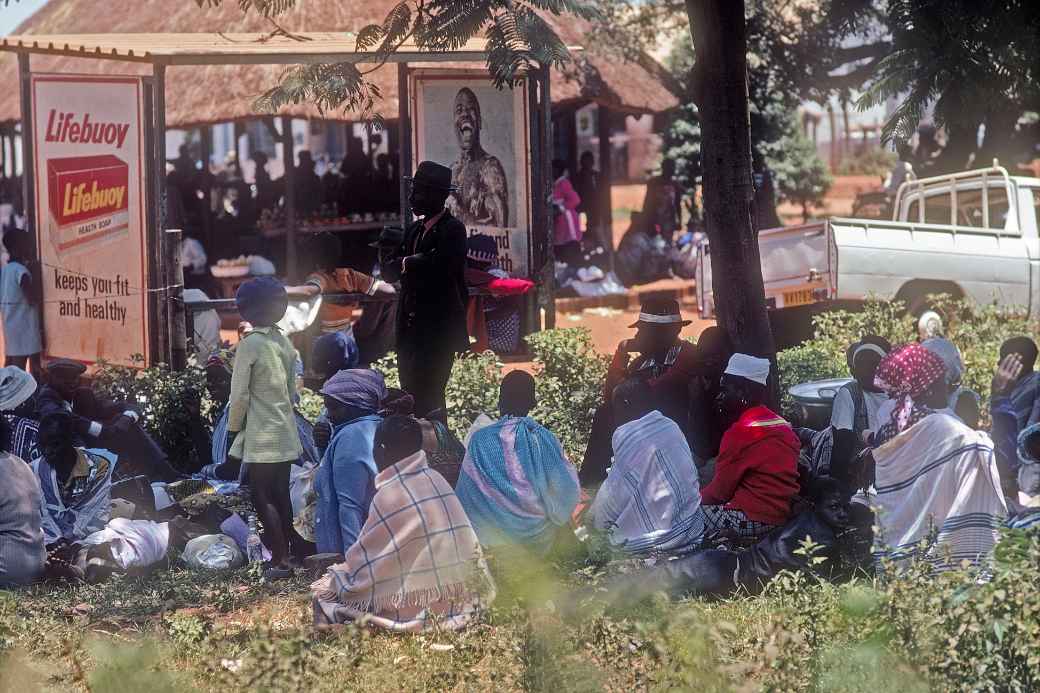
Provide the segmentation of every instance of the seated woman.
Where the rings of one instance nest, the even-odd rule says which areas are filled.
[[[220,350],[211,356],[205,366],[207,388],[219,414],[213,426],[212,435],[207,431],[200,415],[193,417],[196,424],[191,432],[194,444],[202,464],[199,475],[206,479],[225,481],[245,481],[244,465],[239,460],[228,456],[231,441],[228,432],[229,405],[231,389],[231,377],[234,354],[232,350]],[[314,427],[299,411],[295,411],[296,425],[303,451],[298,462],[292,467],[304,469],[317,465],[320,460],[315,444]],[[298,473],[295,468],[290,475]]]
[[[334,433],[314,478],[314,490],[316,494],[315,523],[315,536],[318,552],[343,554],[355,543],[369,512],[369,506],[375,493],[374,479],[377,473],[373,452],[376,430],[383,418],[378,413],[387,393],[382,374],[371,370],[354,369],[341,371],[327,381],[321,391]]]
[[[948,397],[948,409],[970,428],[979,429],[981,396],[972,390],[963,386],[962,381],[965,369],[960,351],[954,343],[942,337],[934,337],[924,340],[921,345],[942,359],[946,370],[945,381],[947,385]]]
[[[721,381],[721,391],[716,403],[722,419],[729,425],[722,439],[713,480],[700,492],[708,536],[722,532],[735,532],[741,539],[758,539],[789,520],[792,500],[799,490],[798,475],[799,439],[785,420],[764,406],[770,361],[738,353],[731,358]]]
[[[41,488],[42,526],[47,546],[63,541],[76,542],[105,527],[108,520],[111,498],[112,476],[116,463],[116,456],[105,450],[79,448],[74,445],[77,437],[74,416],[65,412],[56,412],[45,416],[40,425],[40,445],[42,456],[32,464]]]
[[[374,627],[400,632],[419,632],[430,628],[458,630],[471,622],[494,597],[494,585],[482,556],[479,541],[455,493],[443,478],[426,464],[419,423],[409,417],[391,416],[379,426],[375,443],[375,460],[379,473],[375,480],[376,492],[371,502],[371,509],[355,543],[347,549],[344,561],[331,567],[326,575],[312,585],[315,624],[320,626],[361,620]]]
[[[614,389],[612,404],[618,426],[613,435],[613,464],[590,509],[592,527],[608,532],[611,544],[629,554],[683,554],[695,549],[702,543],[704,528],[698,474],[690,448],[679,426],[654,408],[652,392],[644,380],[632,379]]]
[[[886,394],[875,386],[874,382],[878,364],[891,350],[891,344],[883,338],[875,335],[868,335],[847,348],[846,357],[849,370],[854,380],[841,388],[834,397],[831,418],[831,427],[836,430],[850,430],[854,432],[856,440],[862,440],[862,434],[868,430],[877,430],[878,410],[888,399]]]
[[[575,469],[567,460],[559,442],[551,432],[527,416],[536,403],[534,378],[524,371],[513,371],[504,378],[501,385],[499,407],[502,418],[473,434],[468,446],[456,492],[483,545],[520,544],[545,553],[552,547],[560,529],[569,526],[571,515],[578,502],[580,490]]]
[[[0,432],[0,448],[29,463],[40,456],[38,445],[39,422],[32,417],[36,409],[35,395],[39,385],[30,373],[14,366],[0,368],[0,410],[3,420]]]
[[[41,491],[31,468],[21,459],[8,453],[0,453],[0,520],[0,588],[29,584],[43,576],[47,556],[41,524]]]
[[[949,392],[943,360],[920,344],[910,344],[890,353],[878,367],[876,383],[897,401],[891,414],[872,438],[878,533],[875,537],[875,559],[900,564],[918,554],[922,540],[930,542],[921,556],[938,572],[957,568],[964,560],[977,565],[986,561],[999,536],[999,528],[1008,514],[996,465],[993,445],[988,435],[971,429],[947,409]]]

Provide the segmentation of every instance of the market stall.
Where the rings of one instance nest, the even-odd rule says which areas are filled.
[[[23,193],[30,229],[36,229],[36,259],[92,281],[114,281],[108,294],[85,292],[76,281],[44,282],[45,322],[46,331],[80,333],[59,310],[63,303],[95,316],[99,302],[118,315],[131,302],[141,307],[135,315],[142,328],[141,352],[146,362],[184,363],[185,347],[178,254],[163,247],[164,229],[174,228],[176,187],[171,186],[166,166],[178,167],[166,150],[167,73],[176,70],[215,65],[278,65],[336,61],[377,62],[386,58],[355,50],[354,38],[343,34],[311,33],[282,36],[255,34],[128,34],[8,36],[1,41],[0,50],[18,53],[25,168]],[[473,218],[470,232],[487,231],[503,239],[498,244],[513,254],[521,275],[537,278],[551,271],[550,214],[546,201],[549,187],[549,71],[541,69],[522,86],[513,123],[525,158],[511,158],[517,172],[510,198],[515,214],[500,219]],[[252,235],[266,242],[277,238],[285,251],[280,274],[293,281],[307,270],[298,266],[298,249],[303,239],[318,232],[358,234],[374,232],[388,222],[409,223],[405,188],[398,176],[397,212],[332,209],[327,198],[319,204],[302,194],[300,172],[307,174],[309,164],[301,157],[300,165],[286,165],[273,213],[256,212]],[[51,185],[63,184],[53,176],[56,164],[74,155],[92,157],[92,181],[98,180],[106,160],[129,191],[125,205],[113,197],[104,217],[54,219]],[[398,93],[414,93],[414,64],[477,68],[485,62],[484,42],[477,40],[450,52],[431,53],[405,43],[388,61],[397,64]],[[397,172],[411,172],[416,162],[415,149],[430,146],[421,133],[431,134],[409,98],[399,98],[395,137],[398,144]],[[62,354],[49,348],[49,356],[66,356],[85,361],[132,361],[120,335],[106,324],[95,326],[96,339],[61,345]],[[85,77],[71,73],[33,73],[31,60],[39,55],[124,63],[128,73]],[[129,162],[120,145],[110,152],[98,142],[82,138],[88,123],[112,122],[118,129],[126,116],[129,140],[137,146]],[[538,303],[553,306],[546,296],[526,300],[523,317],[525,333],[539,328]],[[294,163],[291,120],[283,115],[278,135],[287,160]],[[51,116],[58,118],[64,133],[80,149],[47,149],[53,145]],[[60,81],[81,94],[62,107],[47,90]],[[89,94],[91,89],[109,91],[125,101],[121,111],[116,102]],[[140,265],[139,281],[119,283],[126,269]],[[455,75],[456,79],[476,80],[473,72]],[[36,108],[50,98],[49,112]],[[418,102],[421,108],[433,108],[433,102]],[[54,239],[62,234],[69,236],[56,244]],[[222,187],[238,185],[231,178]],[[453,76],[442,70],[441,79]]]

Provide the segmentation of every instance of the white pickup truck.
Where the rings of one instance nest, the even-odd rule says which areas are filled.
[[[914,315],[926,309],[927,294],[947,293],[981,302],[1020,307],[1036,319],[1040,311],[1040,178],[1010,176],[1002,166],[906,182],[900,187],[893,208],[893,221],[837,218],[796,226],[763,230],[758,234],[767,305],[778,313],[795,314],[792,309],[819,310],[823,304],[849,304],[871,296],[902,299]],[[714,316],[709,247],[702,245],[697,272],[697,290],[702,318]]]

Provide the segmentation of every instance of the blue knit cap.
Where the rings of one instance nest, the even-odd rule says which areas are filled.
[[[288,297],[285,287],[281,281],[269,276],[253,279],[241,285],[236,294],[236,303],[241,317],[256,327],[269,327],[275,325],[284,316],[288,306]]]

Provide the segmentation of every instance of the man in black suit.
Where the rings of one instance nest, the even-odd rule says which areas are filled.
[[[467,291],[464,276],[467,249],[465,225],[449,213],[445,207],[449,193],[453,192],[450,168],[424,160],[411,180],[409,204],[414,214],[420,218],[405,231],[402,241],[394,247],[381,250],[380,257],[382,274],[387,280],[401,282],[396,329],[398,364],[402,388],[415,397],[415,413],[422,418],[445,408],[445,390],[455,356],[469,347],[466,319]]]

